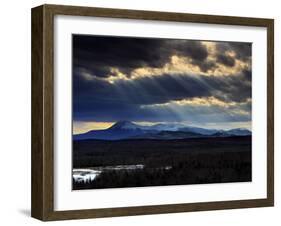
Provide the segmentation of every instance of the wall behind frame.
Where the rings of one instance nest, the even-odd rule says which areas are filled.
[[[257,2],[238,0],[234,1],[224,0],[209,1],[203,0],[170,0],[166,1],[154,0],[131,1],[127,0],[109,0],[105,1],[97,0],[87,0],[76,1],[72,0],[26,1],[19,1],[11,0],[2,3],[0,10],[1,19],[0,52],[1,67],[0,86],[0,101],[1,105],[0,118],[1,155],[0,162],[1,181],[0,194],[1,225],[18,225],[22,224],[33,225],[41,225],[42,223],[29,217],[30,213],[30,150],[31,144],[30,139],[30,108],[31,104],[30,97],[31,84],[30,75],[30,48],[31,44],[30,9],[35,6],[46,3],[53,4],[84,5],[88,6],[135,9],[144,10],[167,11],[207,14],[254,17],[267,17],[275,19],[275,40],[280,39],[281,17],[279,10],[281,4],[277,1],[271,0]],[[281,181],[278,177],[281,169],[280,155],[278,151],[281,147],[281,141],[275,138],[275,170],[276,174],[275,181],[275,193],[276,199],[274,208],[262,208],[216,211],[172,214],[131,217],[125,217],[88,220],[53,222],[52,225],[93,225],[123,225],[169,225],[173,224],[182,225],[196,225],[200,226],[211,225],[221,226],[226,225],[230,226],[245,225],[277,225],[280,220],[279,214],[281,210],[280,204]],[[275,133],[277,138],[281,132],[281,126],[280,122],[281,106],[280,101],[275,101]],[[277,87],[281,82],[280,76],[281,72],[279,64],[275,64],[275,100],[281,98],[281,90]],[[275,41],[275,62],[280,62],[281,43]]]

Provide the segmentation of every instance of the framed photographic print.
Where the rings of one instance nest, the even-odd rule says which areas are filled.
[[[32,9],[32,216],[41,220],[55,220],[89,218],[211,210],[273,206],[274,202],[274,65],[274,23],[272,19],[250,18],[114,9],[51,5],[43,5]]]

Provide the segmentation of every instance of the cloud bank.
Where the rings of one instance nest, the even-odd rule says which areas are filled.
[[[98,36],[73,35],[73,115],[74,121],[91,122],[114,122],[120,120],[126,120],[146,122],[159,122],[167,121],[171,122],[210,123],[224,123],[251,122],[251,82],[252,78],[251,63],[251,43],[215,42],[188,40],[145,38],[116,37]]]

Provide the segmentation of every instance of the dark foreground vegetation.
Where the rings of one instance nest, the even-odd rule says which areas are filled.
[[[73,168],[89,168],[106,166],[127,165],[135,165],[140,164],[144,165],[144,169],[126,170],[109,170],[103,172],[91,182],[75,182],[73,179],[73,189],[111,188],[124,187],[156,186],[169,185],[198,184],[232,182],[242,182],[251,181],[251,136],[245,136],[241,137],[227,137],[197,138],[177,140],[125,140],[113,141],[91,140],[74,141],[73,146]]]

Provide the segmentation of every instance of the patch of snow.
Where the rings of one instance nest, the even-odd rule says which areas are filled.
[[[75,182],[84,182],[84,183],[93,181],[101,172],[101,171],[89,169],[73,169],[73,178]]]

